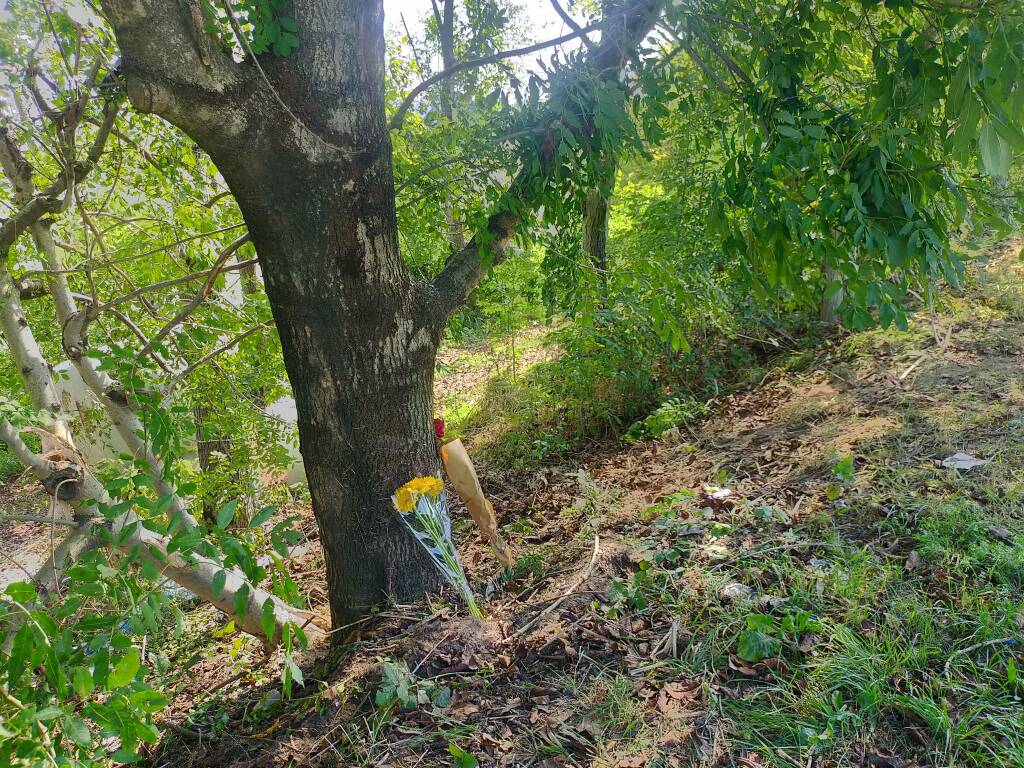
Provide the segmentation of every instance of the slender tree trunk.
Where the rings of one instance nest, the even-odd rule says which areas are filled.
[[[842,288],[832,295],[828,295],[829,286],[834,282],[842,282],[842,275],[837,270],[826,262],[823,266],[823,275],[825,286],[825,291],[820,308],[820,320],[827,325],[834,326],[840,324],[839,309],[845,296]]]
[[[597,273],[602,305],[607,294],[608,278],[607,244],[609,209],[608,199],[597,188],[592,188],[587,191],[584,206],[581,229],[581,249],[584,257]]]

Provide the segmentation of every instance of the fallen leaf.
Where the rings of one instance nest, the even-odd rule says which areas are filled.
[[[737,656],[731,656],[729,662],[729,668],[746,677],[758,677],[759,674],[757,670],[749,666]]]
[[[661,748],[678,748],[682,746],[690,736],[691,730],[684,731],[676,729],[672,729],[663,734],[659,739],[658,743]]]
[[[991,526],[987,528],[987,532],[995,538],[1006,543],[1010,543],[1013,538],[1013,532],[1008,528],[1004,526]]]
[[[909,554],[905,562],[904,566],[907,571],[913,571],[921,565],[922,561],[920,555],[916,550],[912,550]]]
[[[817,634],[813,633],[804,633],[801,638],[798,644],[799,650],[804,653],[808,653],[812,649],[818,638]]]
[[[686,705],[697,701],[702,697],[703,689],[700,681],[667,682],[659,692],[656,707],[663,715],[670,715],[674,717],[684,717],[699,714],[695,711],[690,711]]]
[[[767,668],[772,670],[778,674],[783,675],[787,673],[789,669],[787,664],[781,657],[768,657],[757,664],[758,668]]]
[[[962,470],[969,470],[975,467],[989,463],[988,460],[979,459],[962,452],[958,452],[942,460],[941,465],[947,468],[952,468]]]
[[[757,753],[747,753],[738,759],[736,763],[737,768],[763,768],[764,764]]]

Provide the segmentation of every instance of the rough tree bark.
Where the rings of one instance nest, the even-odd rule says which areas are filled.
[[[404,602],[440,585],[440,575],[394,514],[389,496],[413,475],[437,474],[440,468],[432,426],[432,383],[435,354],[448,314],[460,305],[483,276],[480,242],[475,238],[454,253],[440,276],[431,284],[414,283],[399,253],[390,139],[385,115],[383,11],[380,0],[293,0],[288,11],[298,25],[299,47],[286,59],[262,55],[237,63],[206,35],[196,0],[101,0],[121,48],[128,97],[137,109],[159,114],[186,132],[211,156],[237,200],[257,250],[296,401],[301,449],[326,558],[332,616],[336,626],[348,622],[388,596]],[[655,0],[634,0],[616,35],[590,62],[596,73],[617,66],[617,45],[635,45],[653,25],[660,3]],[[499,213],[489,221],[491,251],[499,257],[518,226],[518,217]]]

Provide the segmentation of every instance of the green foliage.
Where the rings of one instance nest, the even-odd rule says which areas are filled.
[[[884,325],[906,323],[903,302],[910,288],[928,291],[937,279],[959,283],[965,258],[950,241],[950,233],[986,226],[1004,228],[1006,211],[976,171],[978,164],[992,177],[1004,179],[1011,165],[1012,147],[1024,150],[1024,136],[1017,128],[1024,105],[1020,95],[1020,47],[1024,28],[1011,3],[993,3],[977,14],[949,5],[934,9],[840,0],[797,4],[783,14],[770,2],[755,11],[728,1],[716,3],[716,17],[686,20],[705,37],[695,44],[695,53],[738,76],[721,109],[733,110],[733,128],[723,136],[723,178],[713,186],[713,225],[728,252],[743,254],[757,290],[765,296],[783,289],[805,303],[843,288],[842,319],[860,329],[877,319]],[[826,268],[839,275],[839,282],[823,280]],[[713,38],[725,43],[717,52],[708,41]]]
[[[69,570],[55,595],[38,595],[35,587],[26,583],[11,583],[0,597],[0,645],[10,644],[10,656],[0,657],[0,672],[6,684],[0,706],[5,732],[0,744],[0,761],[14,766],[68,760],[82,766],[135,761],[142,744],[155,744],[160,736],[153,717],[167,704],[159,682],[169,671],[163,645],[181,632],[182,614],[178,599],[164,589],[164,579],[146,548],[137,547],[126,556],[113,553],[140,526],[170,539],[168,550],[187,560],[193,552],[212,559],[226,569],[238,568],[253,583],[269,582],[270,589],[287,600],[297,601],[298,591],[284,565],[290,547],[299,537],[287,518],[266,531],[253,527],[228,531],[237,503],[226,504],[209,530],[186,528],[168,514],[169,499],[156,494],[152,470],[144,460],[127,457],[123,463],[112,465],[104,483],[111,501],[97,506],[108,525],[129,512],[137,517],[120,528],[94,526],[101,545],[84,553]],[[116,354],[101,358],[102,366],[135,386],[147,438],[159,449],[171,476],[177,455],[184,445],[181,419],[157,397],[147,395],[139,367],[121,368],[126,357]],[[286,657],[283,684],[287,693],[293,681],[302,683],[302,674],[292,658],[293,643],[305,644],[301,630],[292,626],[285,631]],[[41,417],[31,411],[5,400],[4,416],[27,426]],[[264,605],[263,632],[275,634],[273,618]],[[242,591],[235,607],[244,615],[247,594]],[[214,579],[214,590],[224,589],[224,575]],[[260,554],[269,548],[268,564],[260,565]],[[185,495],[192,489],[183,482],[177,489]],[[273,509],[258,515],[267,523]]]
[[[462,749],[453,742],[449,744],[449,752],[454,759],[452,766],[455,768],[477,768],[480,764],[478,760],[474,756]]]
[[[638,564],[638,569],[625,580],[619,579],[614,579],[608,591],[607,598],[608,602],[605,610],[608,615],[613,617],[622,615],[628,611],[642,611],[648,606],[648,594],[654,583],[655,573],[650,562],[643,561]]]
[[[9,482],[22,474],[25,470],[20,460],[7,450],[5,446],[0,446],[0,482],[4,483]]]
[[[764,614],[751,614],[746,617],[746,628],[738,636],[736,653],[741,659],[753,663],[759,662],[766,658],[778,655],[787,643],[798,641],[802,634],[822,630],[821,624],[807,611],[790,611],[780,618]]]
[[[776,623],[773,617],[760,614],[753,614],[746,617],[747,629],[740,633],[737,645],[737,655],[744,660],[751,662],[758,662],[768,657],[777,655],[781,647],[781,641],[774,634],[776,627]]]
[[[663,403],[649,415],[643,419],[633,423],[625,433],[624,438],[628,441],[636,441],[644,437],[660,437],[671,429],[680,425],[687,424],[700,418],[707,413],[707,405],[691,398],[684,399],[676,398],[671,398]]]
[[[277,57],[286,57],[299,46],[298,25],[294,18],[287,15],[288,3],[284,0],[239,0],[235,5],[229,0],[202,0],[201,7],[205,21],[204,28],[208,33],[226,42],[236,43],[242,50],[250,50],[255,54],[271,53]]]
[[[418,679],[404,661],[383,660],[381,665],[382,669],[382,679],[375,695],[375,702],[378,708],[388,710],[396,706],[405,709],[413,709],[428,705],[441,708],[447,707],[451,700],[451,690],[446,686],[436,684],[431,681]]]
[[[845,455],[836,459],[832,466],[832,472],[838,482],[830,485],[827,490],[827,496],[831,502],[840,498],[846,490],[850,488],[853,484],[855,479],[854,460],[852,455]]]
[[[753,381],[802,313],[842,290],[845,323],[905,326],[908,297],[962,279],[968,245],[1009,225],[1022,196],[1022,19],[1017,4],[998,0],[977,5],[842,0],[748,3],[714,0],[701,5],[671,4],[662,26],[674,57],[652,41],[630,62],[629,77],[577,76],[585,45],[524,71],[497,65],[466,70],[424,96],[392,139],[402,251],[415,279],[433,277],[459,239],[489,237],[485,222],[494,211],[513,211],[525,222],[521,253],[495,270],[448,329],[455,338],[501,336],[545,315],[559,323],[560,358],[504,385],[523,407],[500,445],[518,463],[541,462],[593,437],[654,435],[698,417],[729,371],[746,370]],[[170,284],[154,302],[127,301],[91,329],[91,353],[143,420],[145,442],[165,464],[166,480],[216,514],[197,532],[175,527],[145,462],[123,455],[104,466],[108,521],[131,509],[146,529],[171,536],[175,552],[213,557],[223,568],[213,585],[222,591],[230,567],[294,602],[299,595],[283,564],[298,534],[267,507],[246,528],[239,499],[257,496],[258,472],[283,466],[282,427],[263,412],[287,388],[268,300],[250,278],[239,300],[227,300],[238,284],[225,272],[214,281],[214,296],[143,355],[137,337],[151,338],[164,324],[163,307],[180,307],[195,297],[195,282]],[[158,570],[148,558],[108,556],[122,530],[78,561],[56,595],[39,596],[29,584],[12,584],[1,597],[0,641],[10,641],[11,653],[0,659],[0,762],[16,765],[129,762],[158,738],[155,715],[165,705],[163,641],[181,630],[181,607],[161,589]],[[240,214],[205,153],[155,117],[129,112],[117,120],[117,142],[79,191],[81,216],[57,216],[52,230],[65,253],[71,290],[103,303],[148,285],[208,270],[242,229]],[[836,664],[815,662],[827,694],[807,693],[801,718],[757,730],[759,740],[789,733],[802,746],[822,750],[855,719],[876,716],[891,673],[885,641],[835,632]],[[35,5],[18,1],[0,33],[0,60],[9,72],[37,69],[46,75],[46,97],[64,110],[79,97],[82,71],[116,56],[109,33],[52,8],[43,22]],[[911,535],[923,558],[1002,590],[1024,584],[1021,546],[994,539],[974,506],[933,507]],[[245,0],[235,5],[203,1],[206,30],[232,54],[293,56],[303,37],[283,0]],[[675,519],[693,500],[676,494],[651,511],[676,542],[609,590],[609,614],[653,610],[670,565],[685,557],[689,522]],[[493,0],[459,3],[454,54],[468,60],[523,42],[513,7]],[[807,614],[745,616],[744,627],[714,628],[751,663],[779,654],[819,625]],[[608,271],[600,273],[580,255],[579,215],[585,193],[595,188],[612,198]],[[376,701],[383,710],[445,704],[451,692],[388,660]],[[40,185],[66,172],[59,137],[33,114],[10,125]],[[432,20],[416,43],[428,55],[418,62],[392,47],[385,98],[393,109],[438,60],[440,30]],[[933,691],[910,686],[885,704],[956,740],[965,739]],[[41,417],[24,408],[12,355],[0,356],[1,411],[20,425]],[[64,356],[50,299],[27,303],[28,320],[51,360]],[[929,605],[897,606],[899,616],[914,625],[921,659],[941,648]],[[38,277],[38,255],[28,237],[4,255],[18,280]],[[94,98],[76,136],[79,160],[113,96]],[[305,681],[291,654],[302,634],[288,631],[282,684],[286,695]],[[214,363],[175,378],[239,333],[263,327]],[[851,456],[834,465],[836,499],[854,482]],[[197,443],[221,446],[203,467],[189,457]],[[1008,664],[997,684],[1016,691],[1020,673]],[[9,453],[0,450],[0,478],[14,475]],[[450,744],[458,765],[476,765],[476,759]],[[1004,723],[1000,750],[1020,733]],[[273,632],[268,605],[260,617],[265,634]],[[1002,597],[997,610],[1011,616],[1012,600]],[[613,159],[619,169],[612,185],[605,172]],[[12,208],[11,191],[4,186],[0,202]],[[527,557],[516,573],[538,570]]]

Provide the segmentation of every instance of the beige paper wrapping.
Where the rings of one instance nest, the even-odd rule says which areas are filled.
[[[461,440],[457,439],[441,446],[441,456],[448,478],[466,507],[479,530],[492,547],[499,562],[506,568],[512,566],[513,559],[505,541],[499,532],[493,508],[484,495],[473,464]]]

